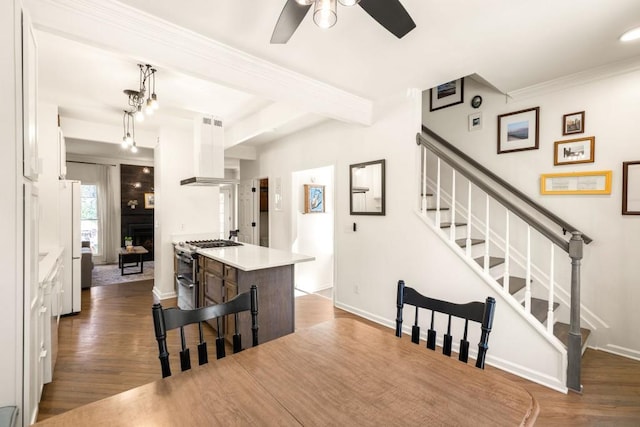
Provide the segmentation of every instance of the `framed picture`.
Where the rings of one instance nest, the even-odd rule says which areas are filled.
[[[498,116],[498,146],[497,153],[500,154],[510,152],[538,149],[539,145],[539,107],[503,114]]]
[[[640,215],[640,161],[623,162],[623,182],[622,215]]]
[[[468,117],[468,127],[469,131],[474,131],[481,130],[483,126],[482,117],[482,113],[478,112],[479,113],[470,114]]]
[[[144,193],[144,208],[147,209],[154,209],[155,205],[154,198],[154,193]]]
[[[578,195],[602,195],[611,193],[611,189],[612,171],[588,171],[586,172],[565,173],[551,174],[542,174],[540,180],[541,190],[541,194],[546,195],[567,195],[571,194]]]
[[[442,84],[430,89],[430,111],[434,111],[451,106],[459,104],[464,102],[463,96],[464,88],[464,78],[458,79]]]
[[[305,184],[304,189],[305,196],[304,213],[320,213],[325,212],[325,186],[321,185]]]
[[[554,144],[554,165],[559,165],[585,163],[593,163],[594,161],[595,137],[586,137],[582,138],[560,141],[556,141]]]
[[[578,134],[584,132],[585,112],[583,111],[563,115],[563,135]]]

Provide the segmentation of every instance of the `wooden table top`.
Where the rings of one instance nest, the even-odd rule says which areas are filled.
[[[538,412],[537,402],[524,388],[498,375],[479,369],[394,336],[392,331],[379,330],[352,319],[335,319],[193,369],[78,408],[38,423],[43,426],[68,425],[155,425],[303,425],[308,426],[323,425],[533,425]]]
[[[133,254],[145,254],[149,251],[142,246],[133,246],[131,250],[128,250],[124,247],[119,248],[118,253],[122,255]]]

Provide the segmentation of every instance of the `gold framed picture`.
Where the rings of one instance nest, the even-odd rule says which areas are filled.
[[[541,174],[540,181],[541,194],[546,195],[600,195],[611,194],[612,171],[594,171],[548,174]]]
[[[154,193],[144,193],[144,208],[147,209],[154,209],[155,206]]]

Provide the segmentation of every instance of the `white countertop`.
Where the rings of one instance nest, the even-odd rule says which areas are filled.
[[[45,282],[49,277],[52,272],[57,260],[62,253],[64,249],[63,247],[56,247],[39,253],[39,263],[38,267],[39,279],[39,283]]]
[[[242,246],[235,246],[218,248],[198,249],[197,253],[244,271],[250,271],[268,268],[283,266],[301,262],[314,261],[315,257],[290,252],[282,250],[275,249],[243,243]]]

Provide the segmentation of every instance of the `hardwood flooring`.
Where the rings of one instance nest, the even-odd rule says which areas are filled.
[[[59,353],[52,383],[45,385],[39,408],[39,421],[80,406],[161,378],[150,308],[154,301],[151,292],[153,281],[133,283],[95,287],[82,291],[83,306],[80,315],[61,318],[59,332]],[[541,410],[536,425],[589,426],[640,426],[640,362],[598,351],[588,349],[583,358],[582,380],[584,387],[583,395],[572,393],[565,395],[488,366],[487,370],[503,375],[525,387],[538,401]],[[335,317],[352,317],[393,334],[392,330],[333,307],[331,300],[315,295],[307,295],[296,298],[296,329],[305,328]],[[171,342],[170,347],[173,372],[179,372],[177,364],[178,342]],[[162,305],[169,306],[175,304],[175,300],[165,300]],[[208,342],[213,343],[212,334],[208,329]]]

